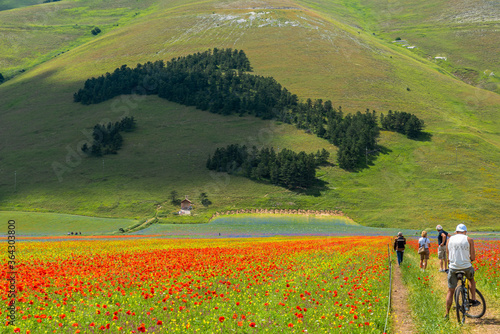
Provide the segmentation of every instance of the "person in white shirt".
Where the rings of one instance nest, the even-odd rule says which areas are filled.
[[[424,271],[427,267],[427,263],[429,258],[430,252],[429,247],[431,242],[430,241],[427,237],[427,232],[422,230],[421,237],[418,241],[419,245],[419,248],[424,247],[424,249],[425,249],[423,253],[420,253],[420,268]]]
[[[474,269],[471,262],[475,260],[475,253],[474,242],[471,238],[467,236],[467,227],[463,224],[459,224],[456,228],[456,234],[449,238],[447,245],[447,254],[449,267],[448,278],[448,290],[446,300],[446,306],[447,308],[445,318],[448,318],[452,303],[455,289],[458,283],[456,272],[463,271],[470,283],[471,301],[471,306],[476,306],[480,305],[480,302],[476,300],[476,283],[474,279]]]

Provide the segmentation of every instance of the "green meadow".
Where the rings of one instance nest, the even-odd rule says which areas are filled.
[[[122,218],[138,221],[156,216],[164,223],[205,222],[216,211],[253,208],[314,209],[339,209],[360,224],[374,227],[425,228],[439,224],[451,227],[464,220],[475,230],[499,230],[499,192],[500,130],[498,114],[500,95],[482,87],[480,79],[474,87],[451,74],[461,65],[454,60],[448,65],[442,65],[420,53],[391,43],[394,37],[413,39],[400,32],[425,29],[423,15],[430,20],[443,3],[425,6],[416,12],[423,17],[408,17],[402,8],[379,9],[376,1],[353,2],[327,1],[276,1],[256,2],[226,1],[156,1],[140,2],[125,0],[114,2],[80,0],[41,5],[57,8],[43,21],[30,20],[36,28],[21,33],[22,20],[33,17],[35,6],[0,12],[0,32],[23,41],[17,48],[0,46],[0,73],[13,78],[0,85],[0,162],[0,210],[55,212],[93,217]],[[273,77],[302,99],[315,98],[329,99],[346,112],[364,111],[368,108],[385,113],[390,109],[414,113],[426,123],[426,137],[416,141],[399,134],[382,131],[379,143],[383,149],[371,162],[370,168],[349,173],[336,167],[336,148],[326,141],[290,126],[251,117],[221,116],[178,105],[154,96],[123,96],[100,104],[87,106],[72,102],[72,96],[89,77],[102,75],[124,64],[131,66],[148,61],[165,60],[215,47],[244,49],[256,74]],[[318,169],[318,176],[326,187],[305,191],[293,191],[233,175],[212,173],[205,168],[206,159],[215,149],[233,143],[315,152],[325,147],[331,154],[331,165]],[[117,155],[107,155],[102,158],[81,157],[77,152],[96,123],[116,121],[125,116],[135,116],[138,130],[124,135],[124,145]],[[179,208],[170,204],[169,194],[173,190],[190,197],[195,207],[192,218],[178,217],[175,213]],[[486,56],[474,47],[459,53],[464,57],[480,61],[463,64],[477,70],[491,63],[492,72],[498,64],[489,60],[493,47]],[[440,33],[436,25],[428,28],[427,44],[414,39],[424,53],[433,54],[446,29],[443,23]],[[206,208],[197,202],[200,192],[206,192],[213,204]],[[95,37],[89,33],[95,25],[104,31]],[[392,21],[416,25],[414,30]],[[416,1],[408,2],[412,9],[420,9]],[[464,43],[457,41],[447,52]]]
[[[134,224],[134,221],[130,219],[120,219],[80,216],[75,215],[52,213],[24,212],[18,212],[0,211],[0,219],[6,222],[10,220],[15,220],[16,234],[23,236],[63,236],[70,232],[81,232],[82,236],[98,234],[107,234],[116,232],[120,229]]]
[[[40,0],[4,0],[0,1],[0,11],[12,9],[16,8],[21,7],[29,6],[39,4],[43,1]]]

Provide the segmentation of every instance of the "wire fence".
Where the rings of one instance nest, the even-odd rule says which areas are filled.
[[[390,245],[388,243],[388,256],[389,262],[390,278],[389,291],[389,295],[388,302],[386,319],[385,323],[384,332],[382,333],[386,334],[387,332],[387,327],[390,310],[391,305],[391,301],[392,283],[392,265],[390,249]]]

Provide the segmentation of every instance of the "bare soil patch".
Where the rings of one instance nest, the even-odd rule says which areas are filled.
[[[411,310],[408,301],[408,292],[406,287],[403,282],[401,270],[399,266],[395,265],[393,280],[392,291],[392,309],[393,329],[394,329],[393,333],[398,334],[416,333],[416,331],[411,314]]]

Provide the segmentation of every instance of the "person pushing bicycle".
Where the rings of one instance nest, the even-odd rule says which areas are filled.
[[[453,296],[458,283],[456,273],[460,271],[465,273],[465,275],[470,282],[470,289],[471,295],[470,306],[477,306],[481,304],[480,302],[476,300],[476,283],[474,279],[474,269],[471,262],[475,260],[475,251],[473,239],[467,236],[467,227],[463,224],[459,224],[456,228],[456,234],[450,237],[447,244],[447,255],[449,268],[448,277],[448,290],[446,300],[446,313],[445,318],[449,318],[449,312],[451,308],[453,300]]]

